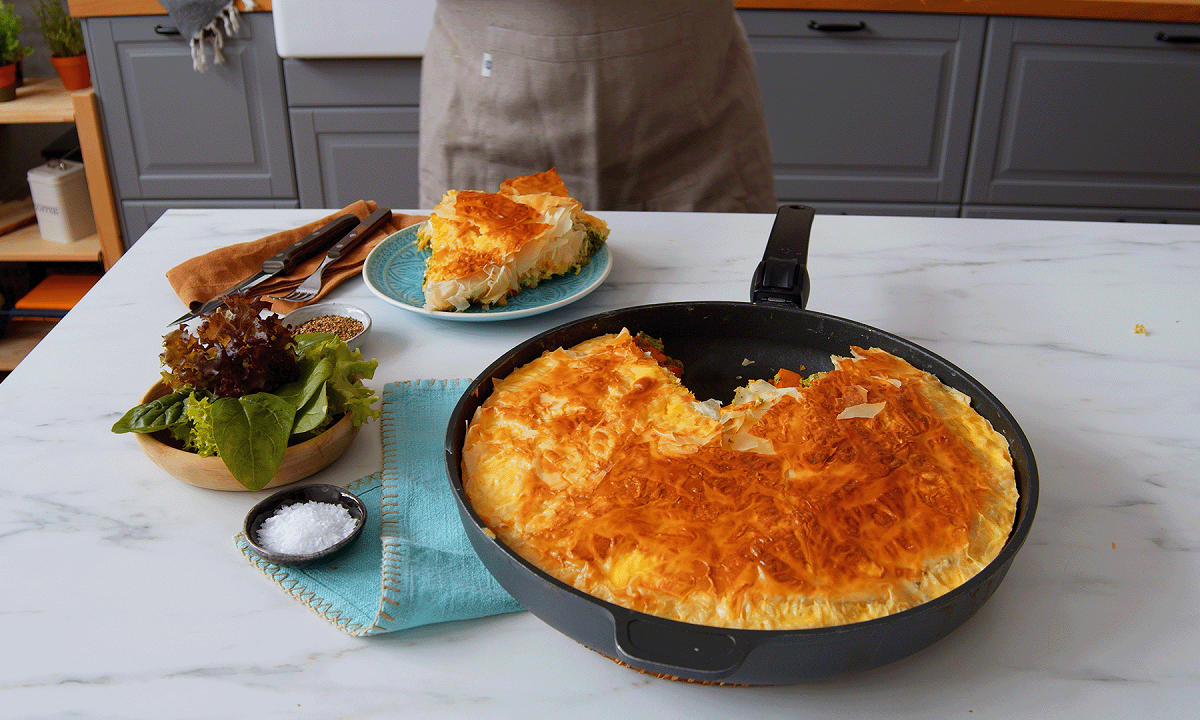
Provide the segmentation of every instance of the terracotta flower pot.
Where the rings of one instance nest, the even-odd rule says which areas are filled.
[[[15,99],[16,95],[16,70],[17,66],[14,62],[9,64],[0,66],[0,102],[11,101]]]
[[[90,74],[86,54],[77,56],[67,57],[51,56],[51,60],[66,90],[73,91],[84,89],[91,85]]]

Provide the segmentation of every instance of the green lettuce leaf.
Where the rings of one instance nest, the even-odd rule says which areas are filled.
[[[190,422],[189,432],[185,440],[185,448],[193,450],[202,457],[209,457],[218,454],[212,415],[213,399],[193,392],[189,397],[186,406],[186,414]]]
[[[363,360],[360,350],[352,350],[341,340],[333,335],[322,333],[304,333],[296,336],[297,349],[308,361],[319,362],[327,360],[332,362],[332,371],[326,382],[329,418],[349,414],[356,426],[361,426],[370,419],[380,417],[381,411],[370,406],[378,399],[374,392],[359,381],[364,378],[371,379],[378,365],[377,359]]]

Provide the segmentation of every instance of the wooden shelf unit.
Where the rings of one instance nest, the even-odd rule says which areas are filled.
[[[0,372],[11,372],[54,326],[54,321],[32,320],[9,320],[5,328],[4,335],[0,342]]]
[[[43,239],[36,223],[13,231],[0,237],[0,262],[97,262],[101,260],[102,254],[99,236],[94,233],[71,243],[59,243]]]
[[[11,261],[42,261],[77,260],[81,250],[72,246],[82,243],[99,244],[99,255],[91,258],[93,262],[98,258],[107,270],[124,252],[104,149],[97,104],[92,88],[70,93],[57,78],[44,79],[27,79],[23,87],[17,89],[17,100],[0,104],[0,124],[57,123],[75,123],[79,137],[90,196],[97,227],[96,237],[69,244],[46,242],[42,245],[28,242],[26,234],[19,231],[0,236],[0,259]],[[12,248],[5,247],[11,242]]]
[[[69,93],[58,78],[27,78],[13,101],[0,103],[0,124],[74,123],[78,132],[90,199],[97,229],[95,233],[70,244],[43,240],[36,224],[19,227],[0,236],[0,262],[99,262],[106,271],[125,252],[103,142],[97,102],[92,88]],[[0,371],[10,371],[54,325],[48,322],[10,321],[0,341]]]

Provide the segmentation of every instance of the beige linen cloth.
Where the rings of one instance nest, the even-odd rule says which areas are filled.
[[[377,204],[371,201],[359,201],[342,210],[295,229],[280,232],[257,240],[224,247],[190,259],[169,270],[166,277],[179,297],[189,308],[193,308],[219,294],[237,282],[259,271],[264,261],[342,214],[352,213],[362,220],[377,209]],[[284,313],[319,300],[340,283],[349,278],[360,274],[367,255],[382,240],[397,231],[425,220],[427,216],[395,213],[389,221],[350,252],[324,269],[322,289],[310,303],[295,303],[276,300],[268,296],[287,294],[317,269],[325,255],[324,251],[301,263],[289,272],[272,277],[254,288],[253,292],[271,304],[273,312]]]
[[[438,0],[433,26],[422,63],[419,147],[420,208],[434,207],[448,189],[494,191],[505,179],[556,168],[570,192],[587,210],[776,212],[776,197],[769,137],[752,52],[732,0]]]

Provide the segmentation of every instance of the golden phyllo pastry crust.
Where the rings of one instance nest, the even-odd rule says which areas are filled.
[[[805,387],[781,389],[760,380],[740,389],[732,404],[718,409],[698,402],[682,384],[623,332],[544,354],[499,382],[470,424],[463,453],[463,483],[472,506],[498,538],[545,572],[589,594],[644,613],[702,625],[759,629],[792,629],[842,625],[898,612],[942,595],[975,575],[1000,552],[1012,528],[1018,492],[1007,442],[972,408],[967,397],[883,350],[854,348],[853,358],[835,358],[835,369]]]
[[[543,173],[506,180],[495,193],[468,190],[449,190],[427,220],[417,228],[417,244],[432,251],[426,263],[424,282],[425,310],[463,310],[473,304],[487,306],[506,303],[508,297],[547,278],[579,269],[607,239],[608,229],[604,222],[584,212],[581,203],[571,198],[559,175],[552,169]]]

